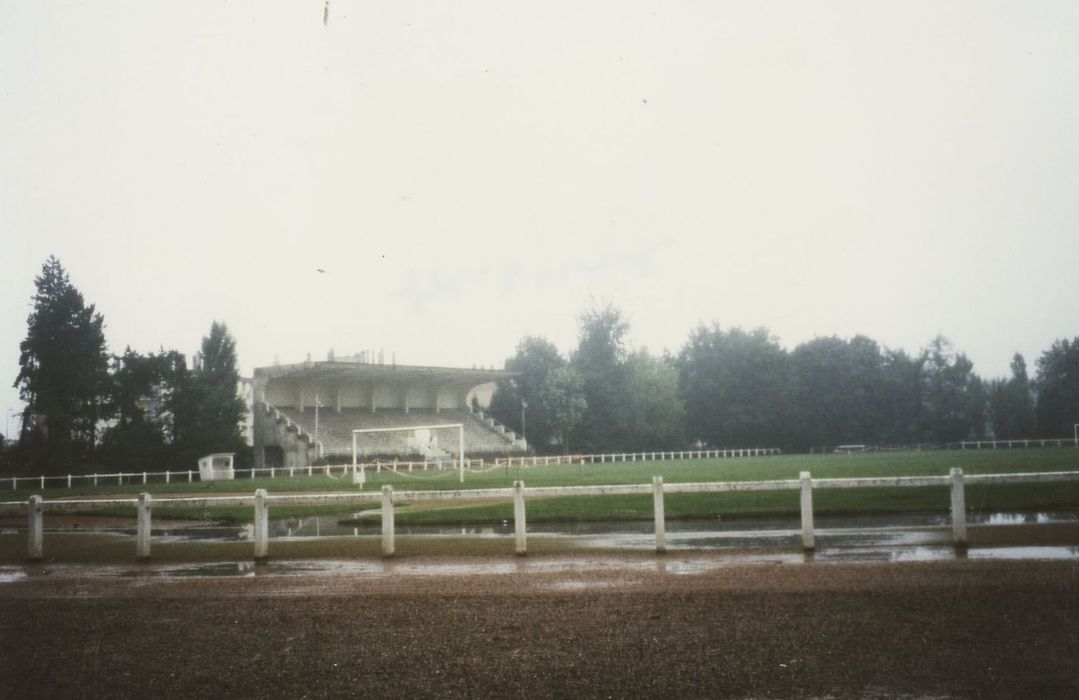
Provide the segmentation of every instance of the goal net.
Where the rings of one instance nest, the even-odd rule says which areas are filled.
[[[362,436],[369,435],[405,434],[407,449],[412,453],[423,456],[424,460],[439,462],[448,457],[457,461],[460,482],[464,482],[464,425],[460,423],[432,425],[385,428],[353,429],[351,433],[352,439],[352,466],[356,467],[360,456]],[[363,451],[368,454],[376,454],[384,449],[377,446],[364,446]],[[400,442],[393,448],[394,452],[400,449]]]

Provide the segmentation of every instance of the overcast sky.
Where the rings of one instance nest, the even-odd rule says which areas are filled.
[[[628,314],[634,344],[676,350],[698,322],[770,328],[787,348],[819,335],[864,333],[886,345],[916,351],[938,332],[947,335],[986,376],[1003,375],[1014,351],[1033,361],[1054,339],[1079,333],[1079,2],[854,2],[422,1],[332,0],[325,26],[323,1],[290,2],[2,2],[0,13],[0,407],[19,407],[13,388],[35,277],[50,253],[58,256],[85,297],[105,315],[110,351],[196,350],[214,319],[225,321],[236,337],[243,373],[256,366],[381,348],[405,364],[500,365],[524,334],[544,335],[566,352],[575,344],[578,315],[593,303],[612,303]]]

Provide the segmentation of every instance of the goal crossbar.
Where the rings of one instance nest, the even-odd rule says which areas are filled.
[[[352,463],[354,467],[358,465],[358,453],[357,436],[361,434],[374,433],[399,432],[442,429],[457,429],[458,435],[458,459],[459,481],[464,483],[464,423],[451,423],[447,424],[412,426],[406,426],[391,428],[352,429],[351,433],[352,437]]]

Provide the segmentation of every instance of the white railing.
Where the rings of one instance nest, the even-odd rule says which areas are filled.
[[[1079,447],[1079,430],[1074,438],[1035,438],[1004,440],[979,440],[942,443],[871,444],[863,445],[813,446],[808,449],[810,454],[819,454],[865,452],[935,451],[977,449],[1060,447]]]
[[[782,454],[780,448],[741,448],[743,449],[659,451],[628,453],[587,454],[569,455],[531,456],[497,458],[495,462],[496,466],[502,465],[515,466],[534,466],[595,464],[626,462],[667,461],[672,460],[732,458],[774,456]]]
[[[470,412],[471,417],[473,418],[484,428],[502,437],[507,440],[511,446],[521,442],[522,444],[522,449],[527,449],[527,442],[524,437],[509,429],[509,428],[481,410],[477,417],[476,412]],[[492,424],[487,424],[485,420],[490,420]]]
[[[355,506],[368,503],[381,503],[382,529],[382,553],[386,556],[394,555],[394,499],[410,502],[430,500],[449,501],[501,500],[512,499],[514,505],[515,551],[519,556],[527,553],[525,497],[596,496],[654,494],[655,550],[662,553],[666,549],[664,499],[666,493],[715,493],[749,491],[800,490],[801,537],[804,550],[815,550],[812,495],[814,489],[949,487],[951,494],[951,526],[953,543],[959,548],[967,545],[965,495],[965,485],[1036,483],[1079,481],[1079,471],[1006,474],[964,475],[961,469],[953,468],[947,476],[848,478],[812,479],[810,472],[801,472],[798,479],[754,481],[680,483],[664,484],[662,477],[656,476],[651,484],[636,484],[525,488],[523,482],[517,480],[511,488],[411,491],[394,492],[392,486],[383,486],[381,493],[348,492],[270,496],[265,489],[259,489],[251,496],[189,497],[166,497],[154,500],[148,492],[133,498],[44,500],[35,494],[27,502],[13,501],[0,503],[0,512],[23,507],[28,515],[28,559],[37,560],[43,557],[43,514],[46,509],[54,511],[81,511],[100,508],[135,507],[137,511],[136,558],[143,559],[150,557],[151,505],[156,504],[193,508],[228,507],[254,507],[254,558],[263,559],[269,555],[269,505],[296,506]]]
[[[531,456],[499,458],[494,461],[494,466],[516,466],[527,467],[608,463],[775,456],[782,453],[778,448],[745,448],[726,450],[706,450],[574,455]],[[52,488],[71,488],[77,484],[97,486],[114,484],[121,485],[182,482],[193,483],[199,474],[198,470],[122,472],[102,474],[6,477],[0,478],[0,487],[10,485],[10,491],[18,490],[20,482],[25,487]],[[443,460],[405,461],[396,459],[351,465],[333,465],[294,467],[269,467],[234,470],[234,475],[252,478],[286,478],[318,476],[345,476],[357,470],[405,472],[454,469],[458,469],[457,459]],[[465,469],[471,470],[476,463],[483,470],[485,461],[465,458]]]
[[[964,441],[959,443],[960,449],[983,449],[1044,447],[1079,446],[1079,439],[1053,438],[1037,438],[1035,439]]]
[[[310,444],[316,445],[318,455],[322,456],[327,453],[324,448],[323,441],[319,440],[303,426],[282,412],[275,406],[264,401],[259,403],[273,414],[276,422],[284,422],[287,430],[294,428],[298,438],[303,438]]]

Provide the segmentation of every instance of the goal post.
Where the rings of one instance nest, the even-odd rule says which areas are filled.
[[[458,440],[458,462],[459,482],[464,483],[464,424],[460,423],[410,426],[387,428],[353,429],[351,433],[352,441],[352,465],[355,469],[358,464],[358,436],[362,434],[400,432],[409,432],[414,433],[421,430],[435,430],[456,429]]]

